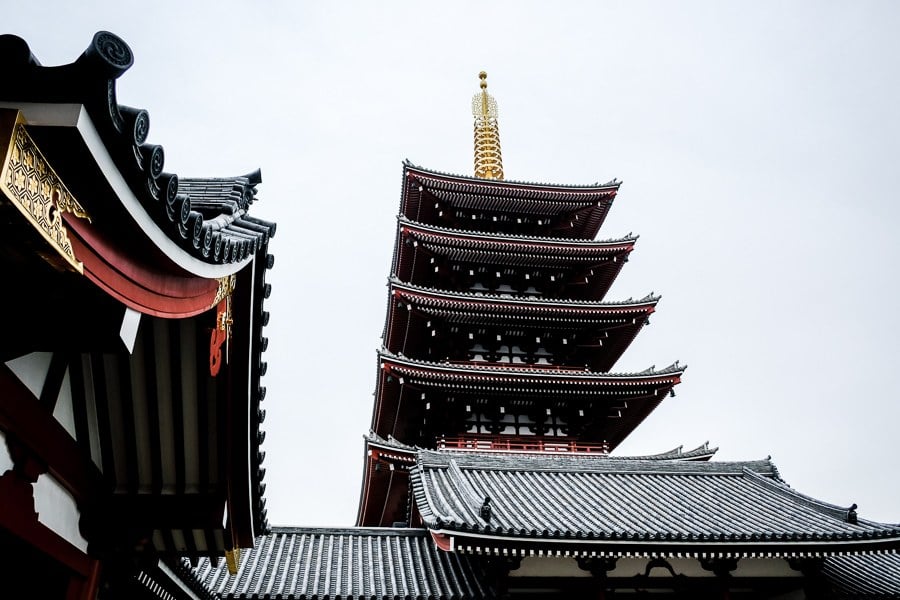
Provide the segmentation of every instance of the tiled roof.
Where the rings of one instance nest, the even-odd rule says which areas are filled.
[[[537,541],[600,541],[612,551],[618,543],[660,552],[688,543],[696,548],[714,544],[721,552],[723,543],[740,548],[742,556],[758,552],[837,551],[855,547],[859,549],[900,549],[900,527],[857,519],[855,509],[835,506],[801,495],[781,481],[774,465],[768,460],[744,462],[709,462],[627,459],[599,456],[534,456],[524,457],[420,451],[412,476],[415,500],[427,527],[447,533]],[[479,547],[491,547],[490,539],[478,542]],[[483,516],[485,502],[490,506],[488,519]]]
[[[652,366],[640,372],[616,373],[595,373],[578,369],[564,370],[551,368],[498,366],[482,363],[453,364],[414,360],[397,356],[383,349],[379,353],[380,360],[391,362],[392,370],[402,374],[407,374],[435,379],[460,380],[467,380],[471,377],[483,377],[513,384],[549,380],[556,380],[584,385],[618,382],[631,384],[656,382],[663,383],[678,377],[686,370],[687,366],[675,363],[659,370]]]
[[[150,121],[148,111],[121,105],[116,101],[116,80],[133,65],[133,52],[122,39],[109,32],[100,31],[77,60],[67,65],[44,68],[31,52],[26,42],[15,35],[0,35],[0,65],[8,78],[17,83],[4,86],[0,92],[0,105],[15,108],[36,105],[83,106],[108,156],[131,193],[164,234],[192,257],[209,264],[244,263],[275,233],[275,224],[248,216],[249,205],[254,201],[260,177],[259,171],[240,177],[181,180],[174,174],[164,172],[165,155],[162,145],[147,143]],[[40,146],[47,154],[59,146],[74,173],[65,178],[71,187],[83,173],[100,172],[101,158],[93,166],[79,161],[92,152],[100,152],[99,148],[79,146],[65,132],[69,127],[29,126],[30,131],[44,141]],[[99,187],[92,179],[89,193],[82,199],[86,206],[104,196],[95,192]]]
[[[657,454],[637,456],[617,456],[613,458],[626,459],[667,460],[709,460],[718,450],[718,448],[709,448],[709,441],[691,450],[684,451],[683,446],[679,446],[671,450]]]
[[[434,199],[455,211],[487,211],[507,216],[517,215],[538,226],[538,230],[555,237],[591,239],[596,236],[612,204],[619,186],[618,182],[580,186],[523,183],[505,180],[491,180],[442,174],[411,166],[407,162],[404,166],[404,182],[401,200],[400,214],[415,221],[434,223],[441,218],[443,211],[434,206]],[[455,227],[479,229],[478,223],[462,219]],[[511,222],[506,225],[496,221],[492,230],[507,231],[507,225],[514,230],[519,227]],[[553,222],[553,227],[547,228]]]
[[[892,599],[900,598],[900,554],[886,554],[850,555],[829,557],[825,560],[822,570],[836,597],[841,598]]]
[[[206,559],[201,560],[196,570],[198,577],[214,593],[223,598],[402,598],[417,599],[486,598],[495,597],[494,591],[486,585],[484,573],[479,565],[465,557],[437,550],[427,531],[421,529],[359,528],[274,528],[271,534],[258,538],[255,548],[243,552],[238,573],[230,577],[224,564],[214,565]]]
[[[543,248],[545,252],[554,252],[563,249],[568,253],[609,253],[632,247],[639,237],[630,233],[625,237],[600,240],[573,238],[558,238],[546,236],[519,235],[499,232],[481,232],[455,229],[422,223],[409,219],[401,214],[396,218],[401,227],[406,227],[425,239],[433,240],[454,238],[459,241],[460,245],[478,248],[506,248],[511,243],[530,246],[534,248]]]
[[[425,176],[435,176],[475,184],[500,185],[539,188],[537,189],[585,190],[608,189],[618,189],[622,182],[614,180],[604,183],[597,183],[579,185],[575,184],[555,184],[536,182],[528,182],[513,180],[488,180],[465,175],[454,174],[428,169],[414,164],[406,158],[403,165],[410,170]]]
[[[428,288],[402,282],[392,276],[389,281],[391,288],[401,293],[408,292],[416,297],[421,304],[444,307],[464,305],[473,308],[486,305],[507,305],[523,318],[534,312],[545,312],[563,309],[580,315],[637,312],[656,305],[662,296],[651,293],[637,300],[631,298],[614,301],[604,301],[539,297],[505,295],[500,293],[461,292]]]

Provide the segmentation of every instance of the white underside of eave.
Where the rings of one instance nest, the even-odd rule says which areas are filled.
[[[192,256],[173,241],[160,229],[146,211],[127,183],[110,156],[84,106],[79,104],[23,103],[0,102],[0,108],[20,109],[28,125],[76,128],[104,177],[123,205],[138,225],[158,248],[177,265],[194,275],[206,278],[218,278],[233,274],[240,270],[252,257],[248,257],[239,262],[224,264],[209,264]]]
[[[625,540],[574,538],[529,538],[501,535],[470,533],[461,533],[457,530],[431,529],[432,534],[441,535],[450,538],[452,551],[466,551],[473,549],[489,552],[496,549],[490,542],[510,542],[523,545],[517,551],[538,555],[557,556],[562,550],[545,550],[542,546],[600,545],[609,546],[629,545],[646,547],[646,550],[632,550],[628,554],[653,553],[655,546],[664,546],[672,548],[700,546],[728,548],[736,546],[749,547],[762,554],[772,553],[772,548],[785,547],[796,547],[800,553],[802,548],[814,546],[855,546],[883,544],[888,545],[896,541],[893,537],[882,538],[823,540],[779,540],[763,541],[737,540],[733,541],[697,540]],[[782,552],[776,551],[780,555],[792,555],[793,551],[787,550]],[[533,546],[538,549],[524,549],[526,545]],[[720,553],[727,554],[727,550],[721,550]],[[828,551],[819,551],[824,555]],[[586,554],[583,550],[578,554]]]

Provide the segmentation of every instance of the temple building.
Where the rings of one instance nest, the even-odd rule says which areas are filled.
[[[677,449],[649,456],[619,457],[613,451],[678,385],[686,368],[678,363],[634,373],[615,372],[616,362],[656,310],[658,295],[610,301],[606,294],[636,245],[637,237],[597,237],[619,191],[619,181],[580,186],[505,181],[500,148],[497,105],[481,73],[481,90],[472,100],[475,129],[475,177],[451,175],[405,163],[381,351],[378,358],[371,431],[365,438],[364,470],[356,528],[275,528],[260,540],[235,577],[203,561],[196,575],[222,598],[477,598],[588,597],[763,598],[900,597],[900,525],[865,521],[852,506],[837,506],[805,496],[787,485],[770,459],[735,462],[714,461],[715,448]]]
[[[81,598],[267,598],[631,598],[658,595],[675,598],[900,598],[900,525],[865,520],[854,506],[836,506],[791,489],[770,459],[720,462],[707,444],[641,456],[617,456],[615,449],[680,384],[685,365],[622,373],[614,366],[657,309],[659,295],[609,300],[607,293],[637,244],[637,236],[608,236],[600,230],[621,188],[618,180],[587,185],[553,185],[506,180],[500,144],[498,107],[483,72],[473,101],[475,176],[453,175],[405,163],[381,350],[378,354],[371,430],[365,437],[357,524],[339,528],[269,526],[265,508],[262,433],[267,313],[270,223],[251,215],[260,173],[224,178],[181,178],[165,171],[163,147],[148,143],[149,114],[116,102],[116,81],[132,64],[131,49],[115,35],[100,31],[82,56],[69,65],[43,68],[20,38],[0,35],[0,63],[14,85],[0,91],[0,261],[13,282],[1,299],[11,319],[0,343],[0,435],[0,543],[5,592],[21,596]]]
[[[6,282],[0,305],[6,320],[0,342],[0,543],[3,596],[80,599],[212,597],[188,567],[201,557],[237,568],[241,548],[249,548],[268,527],[263,496],[261,378],[265,372],[267,272],[274,262],[267,249],[276,225],[251,215],[260,171],[230,178],[186,178],[165,171],[164,147],[148,142],[149,116],[146,110],[124,106],[116,101],[116,81],[133,63],[129,45],[111,33],[99,32],[78,60],[63,66],[43,67],[20,37],[0,35],[0,58],[6,81],[0,92],[0,259]]]

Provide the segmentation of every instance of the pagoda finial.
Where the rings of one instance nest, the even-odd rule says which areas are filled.
[[[487,73],[482,70],[479,74],[481,92],[474,95],[472,103],[472,109],[474,120],[474,144],[475,176],[479,178],[500,180],[504,179],[500,145],[498,121],[498,110],[496,100],[487,91]]]

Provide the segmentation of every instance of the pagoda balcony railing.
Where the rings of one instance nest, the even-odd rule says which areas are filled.
[[[544,438],[534,438],[526,436],[501,436],[471,434],[464,436],[442,436],[436,439],[436,448],[441,449],[478,452],[489,451],[534,453],[599,454],[609,454],[609,444],[605,442],[593,443],[586,443],[571,439],[560,438],[555,440]]]
[[[470,366],[499,369],[519,369],[538,370],[550,372],[556,372],[560,371],[571,372],[585,372],[590,370],[583,366],[575,366],[539,363],[511,362],[480,360],[445,360],[446,364]]]

